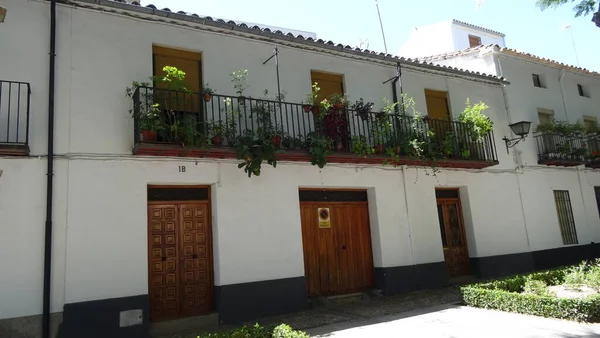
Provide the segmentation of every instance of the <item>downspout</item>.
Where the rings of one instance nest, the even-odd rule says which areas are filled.
[[[396,83],[400,80],[400,86],[401,100],[400,104],[404,109],[404,98],[403,93],[402,78],[401,80],[402,73],[401,66],[400,62],[397,62],[397,72],[396,76],[392,82],[392,89],[393,99],[394,103],[399,103],[398,99]],[[398,113],[398,105],[395,105],[394,108],[396,113]]]
[[[527,246],[529,251],[531,252],[531,247],[530,242],[527,225],[526,215],[522,193],[522,190],[519,178],[519,172],[518,170],[521,165],[520,164],[519,158],[515,158],[517,167],[515,169],[516,179],[518,190],[520,202],[521,209],[523,218]],[[511,118],[510,111],[506,89],[506,85],[502,85],[502,90],[504,98],[505,108],[509,125],[511,122]],[[497,73],[500,77],[504,77],[503,71],[501,63],[501,59],[499,54],[493,54],[492,57],[496,59],[496,63],[498,68]],[[511,132],[511,138],[512,136],[512,129]]]
[[[565,98],[563,84],[563,80],[566,74],[565,73],[563,68],[561,68],[561,74],[560,72],[559,82],[561,93],[561,97],[563,102],[563,106],[565,110],[565,113],[566,121],[569,122],[569,115],[567,109],[566,99]]]
[[[55,65],[56,43],[56,0],[50,0],[50,44],[48,105],[48,119],[47,150],[48,154],[47,167],[47,183],[46,206],[45,236],[44,253],[43,299],[42,328],[42,338],[50,338],[50,306],[51,284],[52,234],[53,187],[54,134],[54,105]]]

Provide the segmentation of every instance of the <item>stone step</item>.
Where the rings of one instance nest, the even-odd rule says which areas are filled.
[[[183,318],[160,322],[150,324],[150,337],[162,337],[189,331],[195,331],[193,330],[208,332],[215,332],[219,330],[219,322],[218,313],[215,312],[207,315]]]

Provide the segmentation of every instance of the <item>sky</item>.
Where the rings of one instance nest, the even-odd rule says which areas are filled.
[[[454,19],[504,33],[506,46],[527,53],[600,72],[600,58],[595,54],[599,53],[600,29],[591,22],[591,16],[575,18],[571,3],[556,9],[548,9],[543,12],[535,6],[535,0],[484,0],[483,5],[477,10],[475,0],[378,0],[389,54],[396,54],[402,44],[407,41],[411,28]],[[141,0],[143,5],[153,4],[159,8],[168,8],[174,11],[192,12],[202,16],[251,22],[317,33],[317,38],[354,46],[361,46],[379,52],[385,51],[375,0],[170,0]],[[570,23],[572,29],[561,29]]]

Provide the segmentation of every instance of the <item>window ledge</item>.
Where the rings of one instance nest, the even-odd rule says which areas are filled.
[[[28,156],[30,151],[28,145],[18,144],[19,145],[11,144],[4,144],[0,143],[0,156]]]

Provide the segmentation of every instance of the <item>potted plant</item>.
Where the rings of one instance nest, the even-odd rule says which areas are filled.
[[[318,94],[320,90],[320,87],[318,87],[318,83],[316,82],[315,81],[311,87],[311,93],[306,96],[305,99],[305,103],[303,106],[304,111],[307,113],[311,111],[314,113],[312,114],[317,114],[319,110],[319,106],[317,103]]]
[[[490,118],[482,113],[489,108],[483,101],[476,104],[471,104],[469,99],[467,99],[465,109],[460,114],[458,118],[459,122],[466,124],[467,128],[467,133],[470,139],[469,141],[477,144],[472,149],[476,152],[475,157],[478,158],[484,158],[484,154],[482,154],[484,147],[477,145],[482,143],[487,135],[493,130],[493,123]]]
[[[347,103],[347,100],[345,95],[343,94],[332,94],[328,100],[332,106],[336,109],[340,109],[344,107]]]
[[[204,86],[203,91],[203,97],[206,102],[209,102],[214,94],[217,93],[211,88],[210,88],[208,83]]]
[[[283,137],[285,136],[282,126],[277,126],[272,129],[271,133],[272,137],[271,136],[271,141],[275,149],[280,149],[282,144]]]
[[[212,144],[215,146],[221,146],[223,143],[224,124],[223,124],[222,120],[217,120],[219,121],[211,121],[209,124],[209,133],[212,137],[211,138]]]
[[[238,95],[238,105],[245,105],[245,97],[243,94],[244,90],[248,87],[247,82],[246,84],[247,78],[248,70],[245,69],[241,70],[237,70],[231,73],[231,77],[232,77],[231,81],[233,84],[235,90]]]
[[[354,136],[352,139],[352,152],[357,155],[362,156],[369,155],[374,153],[374,149],[367,143],[367,140],[365,136],[361,135],[359,136]]]
[[[455,155],[456,149],[456,138],[454,134],[452,133],[448,133],[444,139],[442,146],[442,150],[446,158],[450,158]]]
[[[369,119],[372,108],[374,104],[373,102],[365,102],[361,97],[358,102],[357,100],[351,107],[356,113],[363,121],[367,121]]]
[[[470,150],[468,149],[464,149],[463,151],[462,149],[461,155],[464,160],[468,160],[470,157]]]
[[[332,153],[332,143],[331,139],[323,135],[316,132],[310,132],[308,138],[309,153],[312,155],[311,162],[312,165],[317,165],[319,168],[323,168],[327,162],[326,157]]]
[[[262,163],[266,161],[270,166],[276,167],[277,162],[275,149],[271,143],[249,130],[246,130],[246,132],[236,140],[235,146],[237,151],[237,158],[244,161],[238,164],[238,168],[243,168],[249,178],[253,175],[260,176],[261,172]]]

